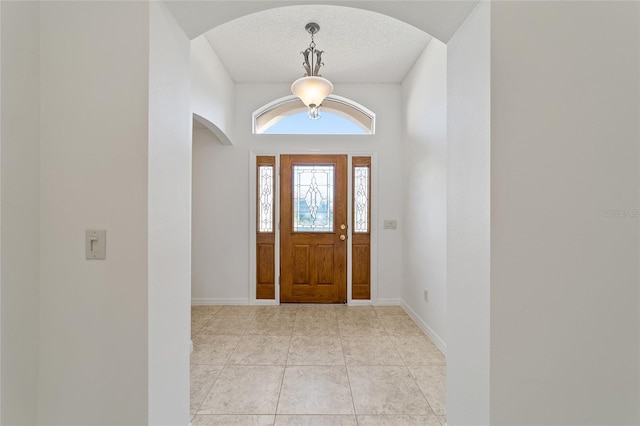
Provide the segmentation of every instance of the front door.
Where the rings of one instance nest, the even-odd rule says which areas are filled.
[[[346,303],[347,229],[347,155],[281,155],[281,218],[280,222],[281,254],[281,290],[280,301],[296,303]]]

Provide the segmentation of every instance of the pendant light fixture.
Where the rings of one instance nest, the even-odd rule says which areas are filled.
[[[316,23],[308,23],[305,27],[306,31],[311,34],[311,42],[308,48],[301,53],[304,57],[303,66],[306,72],[304,76],[293,82],[291,86],[291,90],[294,95],[298,96],[309,109],[309,119],[320,119],[320,108],[324,99],[333,92],[333,84],[319,74],[319,69],[323,64],[321,60],[322,51],[316,49],[316,45],[314,41],[314,35],[318,33],[321,27]]]

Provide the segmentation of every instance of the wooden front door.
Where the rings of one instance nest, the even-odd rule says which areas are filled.
[[[281,214],[280,227],[281,249],[281,290],[280,301],[298,303],[346,303],[347,229],[347,155],[281,155]]]

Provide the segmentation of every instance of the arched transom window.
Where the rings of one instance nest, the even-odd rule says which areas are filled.
[[[308,109],[296,96],[289,96],[278,99],[258,109],[253,115],[253,134],[308,134],[371,135],[375,133],[375,114],[366,108],[346,98],[334,95],[330,95],[323,101],[321,114],[321,118],[317,120],[308,119]]]

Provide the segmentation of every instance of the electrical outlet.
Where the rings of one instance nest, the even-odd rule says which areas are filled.
[[[424,289],[424,293],[423,298],[424,296],[424,301],[428,303],[429,301],[429,297],[428,290]]]

